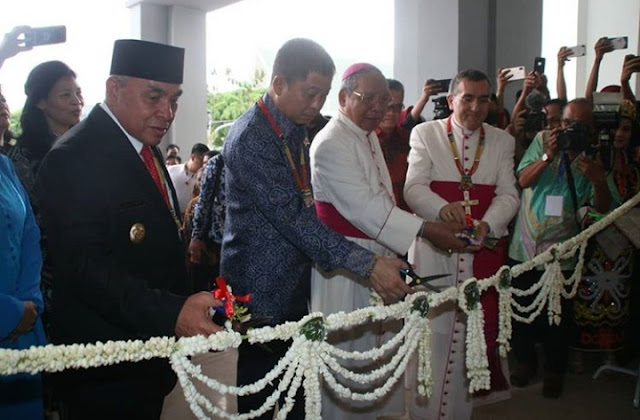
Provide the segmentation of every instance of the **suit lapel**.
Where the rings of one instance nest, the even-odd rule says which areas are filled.
[[[136,151],[127,137],[112,119],[100,106],[95,106],[88,118],[94,119],[105,141],[103,145],[106,149],[107,153],[112,154],[115,163],[114,167],[118,170],[126,171],[130,173],[131,182],[139,185],[147,198],[151,200],[151,205],[155,208],[161,208],[166,210],[165,213],[174,226],[173,217],[168,209],[162,194],[158,189],[153,179],[149,173],[141,157]],[[157,147],[151,148],[159,162],[159,166],[163,172],[169,188],[174,203],[178,203],[175,192],[169,176]]]

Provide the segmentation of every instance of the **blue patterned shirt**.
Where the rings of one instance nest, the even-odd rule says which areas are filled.
[[[314,207],[305,207],[300,189],[296,184],[281,141],[259,108],[255,105],[241,116],[232,127],[226,139],[223,152],[226,174],[225,180],[227,209],[222,250],[221,273],[233,288],[233,294],[252,294],[250,309],[254,317],[272,317],[271,324],[297,320],[307,314],[310,289],[310,272],[313,261],[327,271],[342,268],[364,277],[373,264],[373,254],[332,231],[317,218]],[[303,145],[307,128],[292,123],[277,108],[269,96],[265,94],[264,101],[284,135],[293,157],[300,157],[300,148],[304,146],[305,160],[309,162],[308,147]],[[300,167],[298,158],[294,158],[298,171]]]
[[[225,174],[222,155],[216,155],[209,160],[206,165],[203,172],[199,197],[195,206],[192,221],[192,230],[191,235],[193,239],[204,240],[208,238],[217,244],[221,244],[224,226],[226,202],[225,193]]]

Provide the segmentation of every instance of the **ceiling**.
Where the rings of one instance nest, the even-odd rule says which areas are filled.
[[[131,7],[141,3],[154,4],[170,6],[178,6],[200,10],[208,12],[215,10],[240,1],[242,0],[126,0],[126,6]]]

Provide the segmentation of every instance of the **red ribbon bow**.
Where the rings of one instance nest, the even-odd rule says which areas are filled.
[[[225,313],[228,319],[232,319],[234,312],[234,302],[236,301],[244,303],[247,303],[251,301],[251,294],[243,295],[234,295],[230,292],[225,279],[220,276],[216,278],[216,283],[218,288],[213,291],[214,298],[223,301],[224,305]]]

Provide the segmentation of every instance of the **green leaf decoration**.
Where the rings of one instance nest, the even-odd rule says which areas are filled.
[[[464,291],[467,303],[467,310],[474,310],[479,302],[480,298],[480,295],[478,287],[477,282],[471,282],[465,287]]]
[[[429,309],[429,305],[428,300],[426,296],[418,298],[413,302],[412,306],[412,310],[415,311],[419,312],[422,317],[426,319]]]
[[[324,340],[326,332],[324,324],[324,319],[321,317],[313,318],[303,325],[301,329],[302,334],[304,334],[307,339],[313,341],[320,341]]]

